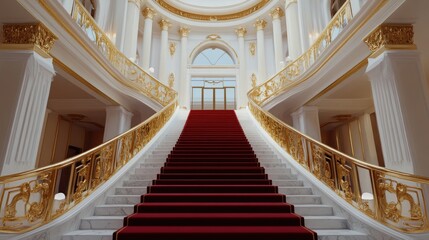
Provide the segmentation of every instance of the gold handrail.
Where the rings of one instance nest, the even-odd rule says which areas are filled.
[[[112,65],[124,75],[122,83],[137,91],[141,92],[165,107],[163,109],[142,123],[117,137],[77,156],[49,166],[25,172],[0,177],[0,233],[20,233],[28,231],[43,225],[64,214],[87,197],[134,157],[157,133],[171,117],[177,107],[177,92],[159,82],[123,55],[110,41],[106,35],[96,24],[90,15],[78,1],[74,1],[72,16],[78,25],[91,37],[105,57],[110,61]]]
[[[91,41],[93,41],[100,51],[117,70],[124,76],[126,80],[120,78],[119,81],[135,90],[139,91],[153,100],[165,106],[171,102],[176,97],[177,93],[172,89],[158,81],[139,66],[132,61],[121,52],[116,47],[87,11],[83,5],[77,0],[75,0],[72,12],[72,17],[87,35]]]
[[[402,232],[411,233],[427,232],[429,228],[428,215],[425,199],[429,186],[429,178],[414,175],[388,169],[366,163],[348,156],[305,135],[284,123],[261,107],[267,100],[293,87],[304,80],[302,74],[313,65],[320,55],[332,42],[332,28],[338,26],[344,27],[352,18],[350,1],[347,1],[331,21],[323,32],[310,49],[295,61],[288,65],[271,79],[252,89],[248,94],[250,112],[272,138],[302,166],[353,206],[370,217],[391,228]]]

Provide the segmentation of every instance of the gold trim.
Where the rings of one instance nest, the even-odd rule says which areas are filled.
[[[235,31],[239,38],[240,37],[244,37],[247,33],[247,29],[244,27],[239,27],[241,28],[237,28]]]
[[[174,55],[176,51],[176,42],[170,42],[169,44],[170,56],[174,56]]]
[[[249,45],[249,51],[251,55],[251,56],[255,56],[256,52],[256,43],[254,42],[250,42]]]
[[[164,19],[161,19],[159,22],[160,28],[164,31],[168,31],[168,30],[171,25],[171,24],[168,20]]]
[[[254,26],[255,26],[257,30],[263,30],[266,26],[267,22],[263,19],[257,19],[255,23],[254,22]]]
[[[188,36],[190,32],[190,28],[184,27],[180,27],[179,32],[180,36],[183,37],[188,37]]]
[[[166,10],[178,16],[185,18],[201,21],[228,21],[245,17],[252,14],[256,12],[262,8],[270,2],[270,0],[261,0],[256,4],[242,11],[234,13],[221,15],[211,15],[197,14],[185,11],[177,8],[169,4],[164,0],[156,0],[157,4]]]
[[[278,19],[282,17],[283,15],[284,17],[284,13],[283,10],[279,7],[275,8],[270,12],[270,16],[274,19],[272,20],[277,19]]]
[[[144,18],[148,18],[153,19],[153,18],[156,14],[156,13],[152,8],[148,8],[148,7],[142,10],[142,16],[143,14]]]
[[[382,24],[365,37],[363,40],[367,45],[371,51],[371,52],[375,53],[380,49],[384,47],[394,49],[397,47],[400,49],[404,48],[414,47],[414,43],[413,39],[414,33],[412,24]]]
[[[52,48],[55,42],[58,38],[46,27],[40,23],[21,23],[19,24],[3,24],[3,35],[2,44],[7,45],[12,45],[13,48],[15,44],[16,45],[22,45],[26,48],[28,48],[28,45],[32,45],[36,46],[45,52],[44,56],[49,55]]]

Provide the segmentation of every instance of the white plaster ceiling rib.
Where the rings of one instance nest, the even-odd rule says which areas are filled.
[[[260,2],[259,0],[215,0],[217,1],[209,0],[165,0],[165,2],[174,7],[178,9],[192,13],[198,14],[209,15],[215,15],[230,14],[239,12],[248,9],[253,6]]]
[[[282,0],[272,0],[270,1],[260,9],[251,14],[244,17],[225,21],[201,21],[183,17],[173,13],[164,8],[157,3],[157,0],[151,0],[146,2],[146,6],[154,9],[157,12],[156,19],[165,18],[167,19],[174,25],[191,27],[192,30],[204,31],[206,30],[215,31],[218,29],[235,28],[240,26],[244,26],[248,28],[248,33],[252,33],[254,27],[253,26],[254,22],[258,19],[262,19],[269,20],[270,18],[269,14],[271,10],[277,7],[283,7]],[[254,1],[252,5],[260,1],[252,0],[248,2]],[[246,5],[248,4],[246,0]]]

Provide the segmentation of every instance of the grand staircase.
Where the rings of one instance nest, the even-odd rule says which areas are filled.
[[[348,229],[347,220],[333,215],[333,207],[322,204],[321,197],[312,194],[312,189],[305,186],[287,166],[280,161],[257,131],[247,111],[237,111],[238,118],[247,138],[245,138],[233,111],[191,111],[183,133],[180,135],[184,122],[175,122],[175,127],[149,156],[142,160],[140,165],[119,188],[115,189],[115,195],[107,196],[106,204],[95,207],[94,216],[82,219],[79,230],[65,234],[62,240],[72,240],[111,239],[115,231],[115,240],[130,239],[313,239],[317,233],[319,239],[370,239],[364,234]]]

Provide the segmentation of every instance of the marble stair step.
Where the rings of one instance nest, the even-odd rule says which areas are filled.
[[[135,169],[135,174],[155,174],[160,173],[160,167],[147,167],[141,168],[141,167]],[[265,173],[272,174],[287,174],[287,175],[291,174],[291,169],[285,168],[265,168]]]
[[[106,204],[130,204],[134,205],[141,202],[141,195],[108,195],[106,199]]]
[[[321,198],[319,195],[288,195],[290,196],[286,196],[286,202],[287,202],[291,204],[307,205],[308,204],[312,205],[316,204],[320,204],[322,203]]]
[[[303,182],[300,180],[272,180],[272,184],[276,186],[282,187],[287,186],[294,186],[298,187],[299,186],[303,186]]]
[[[80,228],[78,229],[85,230],[91,230],[89,229],[99,230],[118,229],[122,227],[123,227],[123,222],[125,215],[121,216],[94,216],[83,218],[81,219]]]
[[[110,230],[79,230],[67,233],[63,235],[61,240],[112,240],[113,233],[117,230],[112,230],[108,229]]]
[[[353,230],[346,229],[336,230],[317,230],[316,228],[315,232],[317,232],[318,236],[319,239],[328,240],[338,240],[342,239],[346,240],[367,240],[374,239],[374,238],[364,233],[355,231]]]
[[[295,212],[296,213],[302,216],[333,216],[333,207],[329,205],[316,204],[312,205],[313,204],[302,205],[294,204]]]
[[[278,192],[282,194],[289,195],[311,195],[312,193],[312,189],[309,187],[278,187]]]
[[[147,192],[147,187],[145,186],[138,187],[134,186],[132,187],[119,187],[115,188],[115,194],[118,195],[139,195],[146,194]]]
[[[123,182],[123,186],[126,187],[141,186],[139,187],[143,186],[147,186],[152,185],[152,179],[148,179],[146,180],[126,180]]]
[[[132,204],[118,204],[112,205],[114,204],[111,204],[107,205],[99,205],[95,207],[94,214],[96,216],[125,216],[134,213],[134,205]]]
[[[120,229],[123,225],[123,220],[125,215],[121,216],[93,216],[81,219],[80,229],[83,230],[95,229],[99,230],[104,229]],[[346,219],[340,217],[334,216],[306,216],[304,221],[306,226],[311,229],[346,229],[348,228]]]
[[[283,174],[273,173],[275,174],[270,173],[269,175],[268,173],[268,178],[272,180],[297,180],[297,175],[295,174]]]
[[[134,205],[130,204],[111,204],[109,205],[102,205],[96,206],[94,213],[95,216],[125,216],[134,213]],[[302,216],[333,216],[333,211],[332,206],[326,205],[295,205],[295,213],[296,213]]]
[[[348,229],[347,219],[337,216],[305,216],[304,218],[305,226],[311,229]]]

